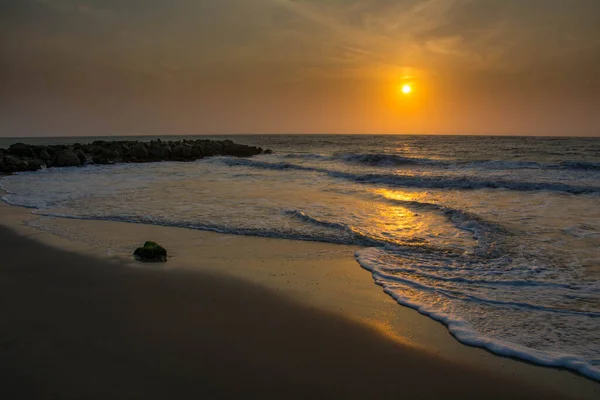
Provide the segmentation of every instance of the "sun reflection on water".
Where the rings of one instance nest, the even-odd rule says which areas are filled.
[[[422,246],[433,246],[438,248],[463,252],[471,252],[476,243],[471,232],[459,229],[455,226],[445,213],[445,209],[437,205],[437,196],[425,191],[410,191],[385,189],[371,189],[371,194],[376,198],[381,199],[387,202],[386,206],[377,208],[377,216],[371,221],[372,231],[377,232],[387,240],[401,245]]]
[[[376,189],[372,189],[372,193],[386,199],[391,200],[397,200],[405,202],[413,202],[428,203],[432,202],[431,193],[425,192],[408,191],[398,190],[393,190],[387,189],[380,188]]]

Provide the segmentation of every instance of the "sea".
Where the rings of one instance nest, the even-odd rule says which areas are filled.
[[[217,157],[187,163],[171,162],[49,169],[4,177],[0,181],[6,203],[31,208],[33,213],[48,216],[162,225],[233,234],[354,245],[362,248],[356,254],[357,267],[371,271],[374,282],[396,301],[444,324],[455,338],[465,344],[534,363],[573,370],[600,381],[600,138],[348,135],[243,135],[212,137],[273,149],[274,154],[243,158]],[[37,138],[33,139],[0,139],[0,148],[18,141],[40,144],[75,142],[75,138]],[[207,138],[162,136],[161,139]],[[77,138],[82,143],[101,138]],[[134,137],[138,140],[150,140],[156,137]]]

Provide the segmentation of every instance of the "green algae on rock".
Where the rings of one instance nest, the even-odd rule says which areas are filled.
[[[139,261],[148,262],[167,262],[167,253],[166,249],[159,245],[155,242],[151,241],[146,241],[143,247],[139,247],[134,251],[134,255]]]

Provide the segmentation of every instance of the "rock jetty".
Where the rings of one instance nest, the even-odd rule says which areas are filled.
[[[258,147],[237,144],[229,140],[197,140],[163,141],[159,139],[148,142],[134,141],[95,141],[91,144],[53,145],[31,145],[20,143],[13,144],[7,149],[0,149],[0,172],[8,173],[37,170],[50,167],[65,167],[82,166],[92,164],[141,163],[167,161],[194,161],[205,157],[218,156],[249,157],[263,153],[268,154],[272,150],[264,150]]]

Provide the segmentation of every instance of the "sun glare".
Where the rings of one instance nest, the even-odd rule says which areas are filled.
[[[410,94],[412,91],[412,87],[408,84],[404,84],[401,89],[402,93],[406,94]]]

